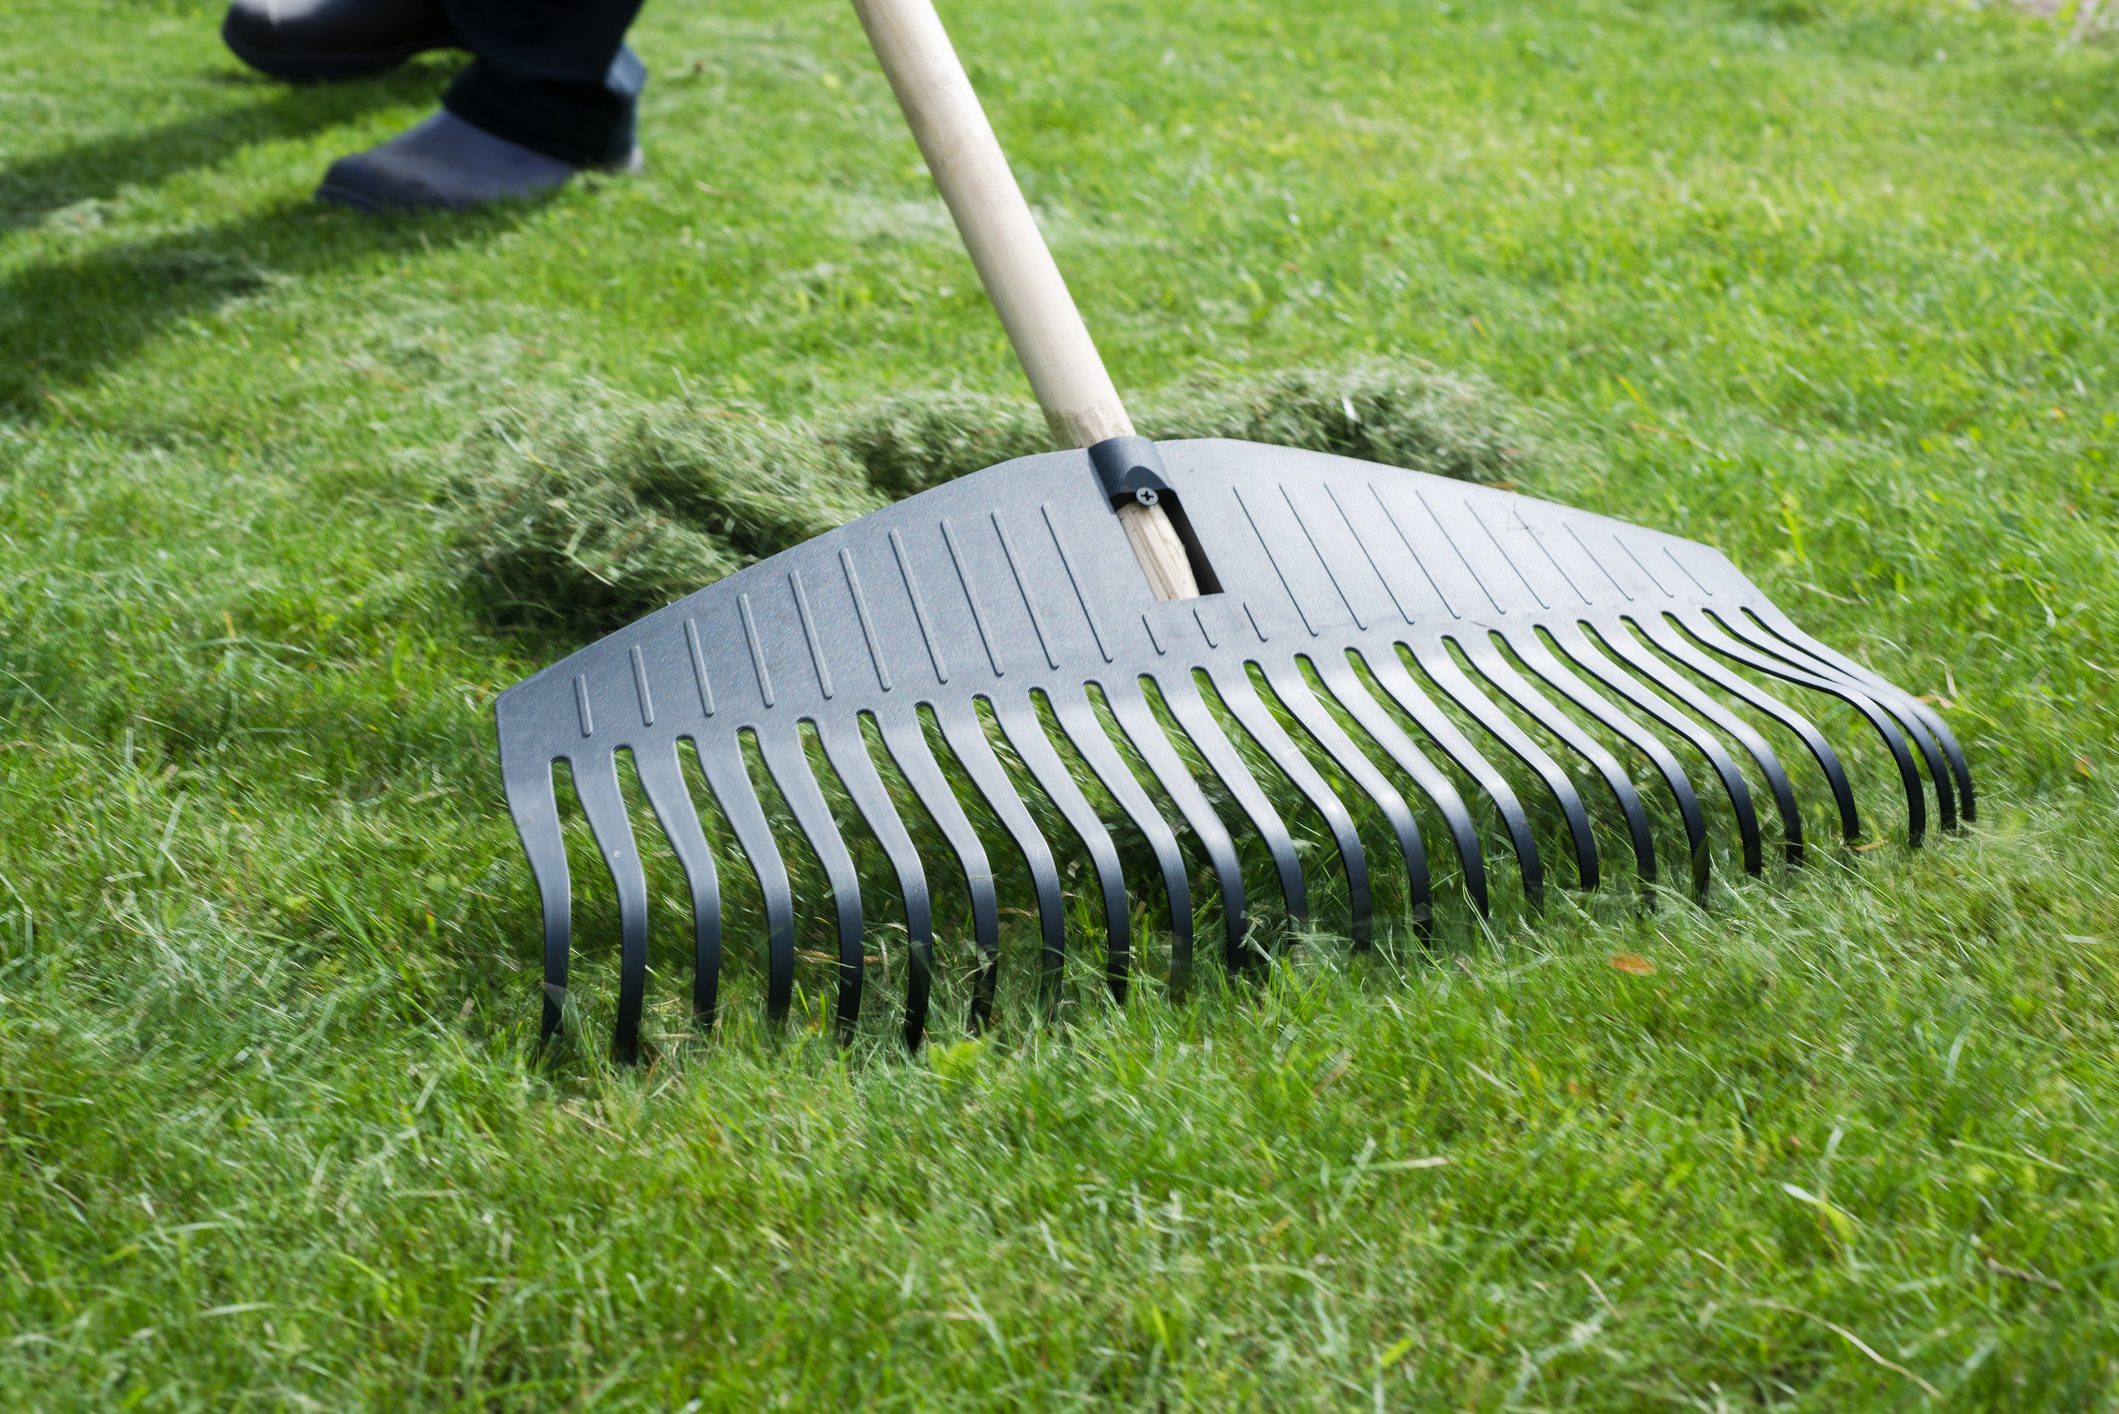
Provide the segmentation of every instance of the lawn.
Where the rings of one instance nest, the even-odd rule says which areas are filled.
[[[2015,10],[1869,0],[1534,1],[947,4],[945,13],[1143,431],[1290,387],[1452,387],[1467,426],[1414,429],[1404,460],[1465,450],[1467,474],[1719,545],[1809,630],[1943,706],[1982,790],[1977,824],[1909,851],[1883,791],[1870,844],[1744,880],[1718,820],[1713,896],[1638,907],[1627,883],[1478,921],[1450,894],[1431,947],[1396,927],[1353,956],[1338,905],[1251,974],[1204,962],[1189,996],[1100,1000],[1087,902],[1065,1017],[1043,1024],[1029,995],[1027,894],[1010,875],[1000,1024],[973,1038],[954,1002],[917,1055],[891,1043],[892,979],[850,1049],[832,1043],[825,968],[806,965],[796,1019],[766,1027],[755,958],[734,966],[719,1032],[692,1034],[681,882],[660,860],[648,1065],[609,1059],[616,944],[608,886],[578,831],[577,1028],[540,1049],[538,910],[493,764],[493,696],[666,592],[687,563],[738,565],[890,493],[802,494],[748,518],[711,515],[619,595],[559,549],[510,557],[479,540],[479,497],[533,463],[594,482],[658,437],[693,448],[731,419],[815,449],[938,404],[1021,426],[1027,394],[849,11],[836,1],[647,6],[646,172],[503,214],[376,223],[308,203],[322,166],[423,114],[451,65],[296,93],[245,76],[215,41],[216,10],[178,0],[0,0],[0,1405],[8,1408],[1001,1406],[2110,1407],[2119,1403],[2119,479],[2119,41]],[[943,962],[960,988],[967,941],[945,908]],[[828,901],[814,893],[804,938],[828,947]],[[1328,837],[1306,824],[1306,859],[1330,873]]]

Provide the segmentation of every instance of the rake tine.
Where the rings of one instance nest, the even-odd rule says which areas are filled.
[[[1705,757],[1721,781],[1737,818],[1744,866],[1748,873],[1759,874],[1763,869],[1761,832],[1747,783],[1729,755],[1711,734],[1624,672],[1590,642],[1577,626],[1561,625],[1554,637],[1560,649],[1574,662],[1663,725],[1680,735]]]
[[[767,918],[768,944],[767,1015],[775,1024],[785,1018],[791,999],[794,965],[794,907],[786,868],[739,752],[697,751],[704,775],[759,883]]]
[[[1909,841],[1916,846],[1926,831],[1926,804],[1921,778],[1905,735],[1889,711],[1863,690],[1833,678],[1821,677],[1784,659],[1775,657],[1737,640],[1723,628],[1719,619],[1705,612],[1676,622],[1685,633],[1712,651],[1771,676],[1838,698],[1853,708],[1875,728],[1894,758],[1906,793]]]
[[[1192,961],[1193,923],[1185,864],[1174,833],[1118,753],[1083,693],[1055,689],[1049,696],[1064,734],[1143,836],[1155,856],[1167,894],[1171,917],[1173,986],[1181,986],[1190,973]]]
[[[1586,759],[1606,783],[1625,818],[1639,874],[1645,887],[1657,879],[1652,834],[1645,808],[1630,777],[1615,757],[1518,673],[1485,639],[1457,640],[1475,669],[1502,693],[1566,745]]]
[[[931,905],[923,865],[868,751],[858,728],[836,717],[816,722],[821,744],[831,766],[889,858],[900,885],[906,913],[909,955],[904,1033],[908,1048],[917,1048],[923,1036],[931,981],[932,953],[932,924]]]
[[[1407,873],[1416,930],[1424,937],[1432,933],[1432,891],[1427,859],[1418,826],[1405,800],[1346,733],[1318,698],[1296,665],[1277,659],[1261,666],[1274,693],[1326,754],[1368,796],[1393,829]]]
[[[1345,806],[1291,740],[1257,694],[1249,676],[1240,666],[1226,677],[1213,679],[1218,693],[1240,725],[1323,818],[1339,852],[1349,894],[1352,939],[1357,950],[1368,946],[1372,935],[1373,905],[1365,851]]]
[[[1364,731],[1433,802],[1449,830],[1465,876],[1467,890],[1482,918],[1491,911],[1481,843],[1468,809],[1454,785],[1407,736],[1341,656],[1329,655],[1313,662],[1325,687]]]
[[[1501,711],[1463,672],[1440,641],[1428,648],[1413,647],[1413,656],[1442,692],[1461,707],[1540,778],[1566,817],[1577,864],[1579,886],[1586,890],[1599,884],[1599,856],[1588,813],[1570,778],[1558,763]]]
[[[1542,864],[1527,815],[1511,786],[1413,680],[1393,647],[1366,659],[1379,684],[1458,766],[1467,772],[1493,801],[1504,822],[1520,870],[1527,899],[1533,908],[1542,908],[1544,896]]]
[[[1298,923],[1308,918],[1306,883],[1285,825],[1256,782],[1215,719],[1206,708],[1189,673],[1179,672],[1157,682],[1173,715],[1258,832],[1272,858],[1290,920]]]
[[[1656,736],[1622,712],[1565,665],[1533,630],[1521,640],[1503,638],[1531,671],[1612,732],[1643,753],[1655,767],[1673,796],[1685,827],[1694,893],[1703,898],[1708,889],[1711,860],[1708,850],[1704,812],[1689,779],[1676,757]]]
[[[544,932],[545,976],[540,1040],[549,1040],[561,1027],[568,976],[570,927],[570,877],[557,808],[551,761],[540,756],[532,762],[517,753],[502,758],[504,792],[539,892]]]
[[[629,1063],[637,1057],[639,1020],[643,1009],[647,955],[647,905],[645,876],[619,785],[615,754],[599,753],[592,764],[575,758],[572,762],[576,794],[613,881],[620,921],[621,941],[621,979],[613,1047],[621,1061]]]
[[[1923,714],[1909,696],[1883,680],[1866,675],[1857,677],[1789,642],[1757,621],[1746,624],[1732,620],[1723,622],[1730,632],[1791,666],[1871,695],[1874,701],[1897,722],[1918,750],[1936,790],[1938,809],[1944,829],[1955,828],[1957,813],[1951,766],[1946,763],[1929,726],[1930,716]]]
[[[838,981],[835,1011],[836,1033],[841,1044],[850,1043],[858,1017],[864,982],[864,918],[858,875],[841,834],[820,791],[799,735],[760,731],[759,738],[762,757],[826,875],[833,898],[839,949]]]
[[[1595,630],[1596,641],[1613,652],[1632,669],[1740,743],[1764,775],[1782,821],[1785,845],[1784,857],[1791,865],[1803,862],[1804,848],[1800,811],[1791,782],[1772,747],[1754,729],[1712,699],[1642,644],[1635,634],[1614,629],[1609,631]],[[1571,631],[1581,633],[1580,624]]]
[[[1736,673],[1730,671],[1699,650],[1659,614],[1626,621],[1662,651],[1757,710],[1775,719],[1801,740],[1827,778],[1840,819],[1843,840],[1851,843],[1860,839],[1861,829],[1854,793],[1839,756],[1818,728],[1804,715]]]
[[[1065,940],[1063,899],[1055,862],[1049,847],[993,751],[982,724],[970,704],[932,703],[945,740],[1024,858],[1037,896],[1043,946],[1039,990],[1047,1015],[1056,1014],[1064,961]]]
[[[998,952],[998,902],[991,865],[981,841],[943,775],[912,708],[902,713],[876,714],[885,745],[901,773],[960,860],[972,909],[975,950],[979,958],[968,1023],[974,1032],[982,1032],[989,1023],[997,976]],[[924,1027],[924,989],[921,1022]]]
[[[1246,931],[1247,896],[1234,844],[1221,820],[1185,766],[1135,684],[1121,684],[1107,692],[1107,700],[1117,722],[1186,821],[1207,854],[1222,896],[1226,955],[1233,963],[1242,958]]]
[[[1962,796],[1962,818],[1969,823],[1977,817],[1969,770],[1957,742],[1940,715],[1902,689],[1809,636],[1768,604],[1751,612],[1759,634],[1748,633],[1726,619],[1723,626],[1819,675],[1846,681],[1869,693],[1902,723],[1925,759],[1936,788],[1943,829],[1955,829],[1959,815],[1958,796]]]
[[[1028,699],[1012,699],[1005,704],[995,701],[995,713],[1002,731],[1030,773],[1086,847],[1100,884],[1107,936],[1106,972],[1108,984],[1115,1000],[1124,1001],[1130,965],[1130,907],[1122,868],[1113,840],[1060,759]]]
[[[716,1014],[721,940],[721,920],[717,873],[693,799],[685,783],[677,743],[673,740],[665,747],[634,748],[634,765],[644,793],[686,875],[691,892],[695,918],[695,949],[692,1010],[697,1023],[710,1026]]]

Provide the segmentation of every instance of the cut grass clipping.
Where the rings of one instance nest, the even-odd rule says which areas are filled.
[[[611,630],[746,565],[903,497],[1003,460],[1052,449],[1042,415],[1025,399],[959,392],[913,393],[871,405],[837,420],[812,424],[692,401],[643,404],[595,389],[586,397],[510,409],[454,450],[453,510],[460,567],[484,604],[503,622],[590,633]],[[1234,437],[1329,452],[1486,483],[1508,482],[1530,439],[1522,417],[1489,384],[1411,361],[1370,360],[1337,370],[1303,369],[1239,381],[1186,383],[1140,401],[1139,426],[1163,438]]]

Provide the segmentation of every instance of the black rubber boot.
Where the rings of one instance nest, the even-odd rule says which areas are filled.
[[[283,81],[306,83],[356,78],[386,72],[418,54],[434,49],[464,47],[439,0],[235,0],[223,21],[222,36],[229,49],[248,66]]]
[[[584,168],[499,138],[443,110],[412,129],[369,150],[342,158],[331,166],[316,194],[318,200],[378,213],[414,209],[467,209],[498,201],[542,196],[557,189]],[[638,169],[642,157],[637,146],[623,160],[598,166],[595,170],[626,171]]]

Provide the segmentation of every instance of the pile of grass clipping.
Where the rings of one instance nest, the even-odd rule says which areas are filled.
[[[1023,400],[958,392],[908,394],[868,406],[827,424],[771,419],[737,408],[686,401],[644,404],[594,390],[566,406],[511,408],[453,450],[450,477],[452,539],[462,573],[497,618],[599,633],[621,625],[750,563],[905,496],[997,462],[1052,449],[1041,414]],[[1135,417],[1159,438],[1232,437],[1318,450],[1485,483],[1509,479],[1529,438],[1521,418],[1491,385],[1410,361],[1367,360],[1339,369],[1298,369],[1260,378],[1180,384],[1140,401]]]

